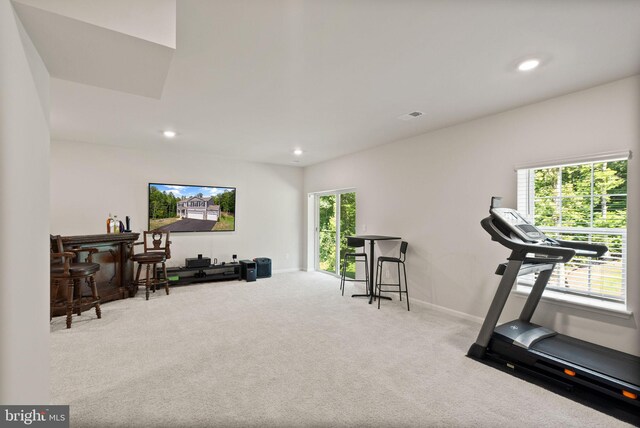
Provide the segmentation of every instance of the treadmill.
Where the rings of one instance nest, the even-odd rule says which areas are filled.
[[[499,265],[496,274],[503,275],[476,341],[470,348],[467,355],[476,359],[491,359],[513,370],[519,369],[528,374],[559,382],[563,385],[579,385],[605,394],[640,408],[640,357],[560,334],[548,328],[531,323],[531,319],[556,264],[568,262],[576,255],[598,258],[608,251],[605,245],[551,239],[524,219],[516,210],[501,207],[501,198],[492,197],[490,215],[480,222],[493,240],[512,250],[508,262]],[[520,315],[519,319],[496,326],[517,276],[537,272],[537,277]]]

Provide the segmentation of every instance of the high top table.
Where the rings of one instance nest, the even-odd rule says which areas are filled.
[[[369,282],[366,294],[353,294],[352,297],[369,297],[369,304],[371,304],[373,300],[375,293],[374,262],[375,264],[375,241],[390,240],[399,240],[403,238],[399,237],[392,236],[374,235],[357,235],[352,238],[357,238],[365,240],[370,242],[370,251],[369,256],[370,260],[369,273]],[[392,300],[390,297],[384,296],[379,296],[377,297]]]

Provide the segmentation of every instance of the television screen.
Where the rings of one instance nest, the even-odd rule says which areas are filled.
[[[204,232],[235,231],[235,217],[236,189],[231,187],[222,187],[149,183],[148,191],[149,211],[149,230],[156,230],[176,232]]]

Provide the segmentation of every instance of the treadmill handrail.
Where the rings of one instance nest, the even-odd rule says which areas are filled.
[[[492,215],[483,219],[481,222],[482,227],[490,234],[493,240],[497,241],[504,246],[512,250],[512,254],[509,260],[523,260],[544,262],[548,262],[551,260],[541,257],[526,258],[526,255],[530,253],[547,255],[559,258],[552,261],[562,263],[566,263],[572,259],[576,253],[575,249],[559,246],[552,246],[526,243],[520,240],[516,240],[506,236],[495,224]]]
[[[566,247],[571,248],[578,250],[576,255],[586,256],[594,258],[598,258],[604,255],[608,251],[608,247],[606,245],[600,244],[589,243],[577,241],[573,241],[559,240],[554,240],[559,243],[562,247]]]

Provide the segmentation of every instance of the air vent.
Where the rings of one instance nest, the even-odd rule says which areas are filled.
[[[419,111],[413,111],[413,112],[399,116],[398,119],[405,121],[413,120],[414,119],[424,115],[424,113]]]

